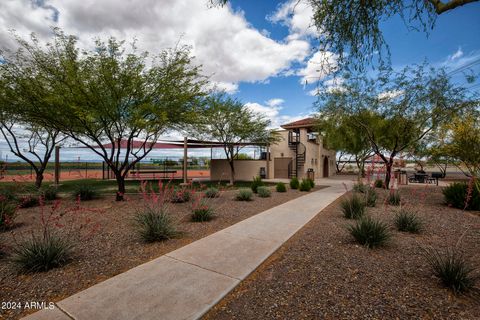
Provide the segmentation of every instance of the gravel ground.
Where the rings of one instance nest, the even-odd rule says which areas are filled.
[[[400,190],[406,206],[414,207],[425,224],[425,231],[418,235],[407,234],[392,230],[393,238],[387,247],[370,250],[354,243],[345,229],[350,222],[342,217],[338,200],[324,210],[206,315],[206,319],[480,319],[480,280],[477,280],[476,287],[471,294],[456,296],[441,286],[439,280],[433,277],[422,253],[422,247],[444,248],[455,245],[464,233],[459,246],[474,266],[480,267],[480,212],[465,212],[442,205],[443,198],[439,187],[421,187],[407,186]],[[392,207],[383,204],[383,196],[376,208],[369,208],[369,214],[391,224],[394,215]]]
[[[132,219],[135,211],[144,204],[140,196],[130,196],[127,201],[119,203],[110,198],[106,198],[82,203],[81,206],[92,209],[76,212],[76,221],[83,223],[89,221],[81,239],[76,241],[75,258],[66,266],[46,272],[33,274],[18,274],[7,258],[0,259],[0,301],[5,309],[5,302],[19,302],[23,304],[28,301],[47,302],[58,301],[95,284],[162,255],[270,208],[306,194],[295,190],[289,190],[285,193],[272,192],[272,197],[266,198],[254,197],[254,201],[248,202],[234,201],[235,191],[226,191],[218,198],[210,200],[216,212],[216,218],[210,222],[200,223],[190,222],[191,203],[169,205],[170,211],[179,224],[178,228],[182,233],[181,237],[158,243],[144,244],[132,229]],[[21,209],[16,221],[17,225],[11,232],[0,233],[0,240],[11,249],[15,244],[15,239],[20,242],[22,233],[26,237],[39,223],[39,208]],[[32,311],[17,309],[4,310],[0,306],[0,318],[13,319],[18,318]],[[72,206],[75,202],[64,200],[62,206]],[[314,189],[319,190],[321,186]]]

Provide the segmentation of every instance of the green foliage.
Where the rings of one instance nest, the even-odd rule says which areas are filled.
[[[417,216],[415,212],[404,208],[401,208],[396,214],[394,219],[394,223],[398,231],[413,233],[420,233],[423,228],[423,223],[419,217]]]
[[[76,37],[65,35],[60,29],[53,29],[53,40],[47,45],[40,45],[33,36],[32,41],[18,40],[19,51],[2,55],[6,63],[0,64],[0,72],[11,85],[7,87],[4,100],[0,105],[9,104],[21,110],[22,117],[36,125],[62,132],[74,140],[97,152],[108,165],[118,183],[117,200],[123,200],[125,176],[135,163],[146,156],[152,149],[151,143],[157,140],[158,136],[167,129],[183,127],[194,122],[196,115],[203,103],[207,79],[200,74],[201,68],[194,65],[188,46],[176,46],[171,49],[162,50],[153,56],[121,41],[111,38],[105,42],[97,40],[85,50],[79,48]],[[113,136],[115,140],[124,140],[125,144],[112,143],[109,148],[100,147],[105,140],[110,141]],[[130,148],[133,140],[140,140],[146,148]],[[111,155],[118,155],[117,159],[112,161]]]
[[[369,248],[379,247],[385,245],[391,239],[391,234],[389,230],[387,225],[380,221],[375,220],[369,217],[366,217],[359,219],[352,225],[348,226],[348,230],[357,242]]]
[[[306,192],[310,191],[312,187],[311,186],[311,182],[307,179],[303,178],[299,186],[299,190],[302,191],[306,191]]]
[[[280,182],[276,184],[276,191],[279,192],[286,192],[287,190],[286,185],[282,182]]]
[[[5,198],[1,196],[0,197],[0,231],[4,231],[8,229],[13,226],[17,211],[17,206],[14,202],[10,201]]]
[[[257,193],[257,188],[265,185],[260,176],[257,176],[253,178],[253,181],[251,185],[251,188],[254,193]]]
[[[344,217],[348,219],[358,219],[364,216],[366,209],[366,205],[362,198],[358,195],[355,193],[349,197],[341,201],[340,205],[343,213]]]
[[[398,206],[401,204],[401,198],[400,194],[398,190],[392,190],[388,193],[387,200],[387,201],[389,205]]]
[[[376,205],[377,198],[377,194],[375,189],[369,186],[368,185],[364,194],[365,202],[365,204],[369,207],[375,207]]]
[[[314,18],[312,22],[316,30],[320,30],[322,35],[319,39],[318,48],[320,52],[330,52],[336,57],[337,63],[350,69],[363,71],[371,64],[388,64],[390,52],[388,43],[386,43],[382,25],[387,19],[393,17],[401,19],[409,30],[413,30],[427,34],[434,28],[437,16],[443,14],[474,1],[421,1],[415,2],[397,1],[393,2],[387,1],[371,1],[367,2],[343,1],[308,1],[304,3],[298,0],[292,10],[304,10],[302,6],[311,6]],[[208,0],[213,6],[225,6],[229,0]],[[330,60],[326,55],[324,65],[319,65],[320,71],[329,66]]]
[[[470,266],[467,260],[461,252],[459,252],[457,248],[450,248],[443,252],[433,248],[431,249],[426,249],[425,256],[432,269],[434,275],[441,280],[442,284],[456,293],[460,293],[465,292],[474,287],[475,281],[479,278],[475,274],[476,270],[474,267]]]
[[[350,74],[346,72],[343,75],[342,90],[322,90],[317,101],[318,109],[323,117],[334,123],[341,121],[345,117],[350,118],[353,127],[362,130],[364,137],[375,152],[382,160],[387,169],[385,183],[388,189],[390,184],[389,178],[392,170],[392,162],[400,153],[405,152],[420,141],[425,138],[425,132],[434,131],[442,125],[451,121],[452,117],[475,103],[471,95],[465,86],[457,86],[444,70],[432,68],[425,63],[397,71],[384,67],[380,67],[376,75],[372,78],[366,75]],[[439,101],[449,101],[449,103],[436,103]]]
[[[72,195],[75,199],[79,199],[81,201],[88,201],[93,200],[99,197],[98,193],[94,187],[86,184],[82,184],[77,186],[72,194]]]
[[[235,177],[234,178],[233,162],[239,153],[238,144],[246,142],[254,142],[263,143],[274,142],[278,140],[278,134],[268,128],[270,121],[262,115],[249,109],[240,101],[230,97],[224,93],[218,93],[208,96],[205,100],[206,108],[199,114],[197,120],[191,129],[197,136],[203,140],[212,141],[219,141],[224,148],[226,157],[230,164],[230,183],[234,183]]]
[[[43,200],[49,201],[56,200],[58,197],[58,192],[56,187],[48,187],[41,190],[40,191],[41,196],[45,199]]]
[[[313,179],[307,178],[308,182],[309,182],[312,189],[315,187],[315,181]]]
[[[191,192],[189,189],[183,188],[179,188],[181,189],[174,189],[171,195],[171,197],[170,201],[173,203],[182,203],[190,201],[191,197]]]
[[[298,189],[300,184],[300,183],[297,177],[293,177],[292,179],[291,177],[290,184],[290,188],[293,189]]]
[[[472,147],[480,145],[480,114],[478,113],[470,112],[464,115],[455,117],[442,129],[445,131],[450,133],[446,142],[441,148],[441,152],[445,155],[459,161],[472,177],[480,178],[480,148]]]
[[[137,234],[146,242],[153,242],[167,240],[175,237],[179,234],[176,228],[174,221],[165,209],[161,207],[147,207],[144,209],[137,212],[134,221]]]
[[[252,160],[253,158],[247,154],[241,153],[240,153],[235,156],[235,160]]]
[[[448,205],[458,209],[475,210],[480,210],[480,191],[474,186],[470,186],[466,183],[462,182],[455,182],[446,187],[442,190],[444,197],[445,201]]]
[[[39,198],[35,195],[24,195],[26,196],[22,196],[19,200],[19,206],[22,208],[28,208],[38,206],[40,202],[39,203]]]
[[[191,216],[192,221],[197,222],[204,222],[212,220],[214,217],[214,212],[213,208],[204,201],[201,201],[199,204],[192,209],[192,218]]]
[[[376,179],[374,183],[375,188],[383,188],[385,187],[384,182],[384,181],[380,179]]]
[[[220,194],[218,189],[214,187],[210,187],[205,190],[205,197],[210,198],[215,198],[220,196]]]
[[[352,189],[354,192],[365,193],[366,193],[367,189],[368,189],[368,185],[361,183],[363,182],[359,182],[354,184]]]
[[[18,199],[15,189],[11,187],[3,187],[1,188],[0,189],[0,199],[2,199],[2,201],[7,200],[5,201],[16,202]]]
[[[31,238],[19,243],[14,247],[12,261],[22,272],[40,272],[63,266],[71,259],[73,248],[73,246],[70,241],[54,233],[48,233],[40,237],[32,235]]]
[[[271,196],[271,192],[269,188],[265,186],[259,186],[257,189],[257,193],[259,197],[266,198]]]
[[[238,190],[236,196],[236,200],[241,201],[251,201],[253,196],[253,192],[249,189],[243,188]]]
[[[1,259],[7,255],[6,249],[2,242],[2,240],[0,237],[0,259]]]

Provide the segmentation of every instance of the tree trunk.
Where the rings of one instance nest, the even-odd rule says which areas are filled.
[[[120,173],[116,173],[118,174],[115,174],[118,188],[118,190],[116,194],[116,201],[122,201],[124,200],[125,188],[125,179]]]
[[[391,158],[386,164],[385,182],[385,187],[387,190],[390,189],[391,173],[393,165],[393,162]]]
[[[233,185],[235,181],[235,175],[234,160],[229,160],[230,170],[231,168],[230,177],[230,185]]]
[[[40,172],[36,172],[35,187],[38,189],[40,189],[44,178],[43,173],[43,171],[38,171]]]

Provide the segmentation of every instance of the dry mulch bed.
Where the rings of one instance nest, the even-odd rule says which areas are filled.
[[[406,204],[416,208],[425,225],[425,231],[417,235],[403,233],[393,230],[393,239],[387,247],[371,250],[355,244],[344,227],[351,222],[343,218],[339,207],[340,199],[330,205],[315,218],[206,315],[205,319],[414,319],[480,319],[480,284],[478,279],[474,292],[467,295],[455,296],[449,289],[443,288],[439,280],[432,276],[430,268],[422,254],[422,247],[432,246],[438,248],[444,248],[455,245],[463,233],[460,247],[473,265],[478,267],[480,263],[480,217],[477,212],[466,212],[444,206],[440,187],[419,187],[410,186],[400,189]],[[392,224],[394,214],[392,208],[382,203],[383,197],[377,207],[367,209],[370,215]]]
[[[143,200],[140,196],[129,196],[128,201],[116,202],[111,197],[81,203],[81,206],[94,210],[81,212],[81,220],[90,219],[88,226],[94,232],[85,239],[76,242],[74,259],[66,266],[41,273],[19,274],[9,262],[7,258],[0,259],[0,302],[12,301],[25,303],[26,301],[53,302],[58,301],[102,281],[192,242],[270,208],[306,194],[295,190],[289,190],[285,193],[276,193],[272,187],[272,197],[263,199],[254,195],[254,200],[249,202],[234,201],[235,191],[224,191],[219,198],[211,199],[210,204],[214,206],[217,218],[209,222],[190,222],[192,202],[175,204],[169,204],[172,214],[179,223],[178,228],[182,233],[181,237],[162,242],[148,244],[143,242],[133,230],[132,221],[135,211],[144,205]],[[38,225],[39,215],[39,208],[21,209],[16,220],[16,227],[10,232],[0,233],[2,244],[12,247],[15,245],[13,233],[17,239],[22,234],[27,235]],[[0,310],[0,318],[14,319],[25,315],[28,311],[18,310]],[[67,206],[75,205],[73,200],[65,200],[62,205]],[[314,190],[323,188],[318,186]]]

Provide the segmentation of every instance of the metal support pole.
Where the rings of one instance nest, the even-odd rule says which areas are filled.
[[[268,179],[272,178],[270,176],[270,149],[269,151],[270,147],[268,143],[266,149],[266,164],[267,162],[266,175],[267,179]]]
[[[60,146],[55,146],[55,158],[54,177],[54,183],[57,187],[58,186],[60,178]]]
[[[188,141],[187,137],[184,137],[184,149],[183,174],[183,183],[187,184],[187,170],[188,162],[187,158],[188,150]]]

